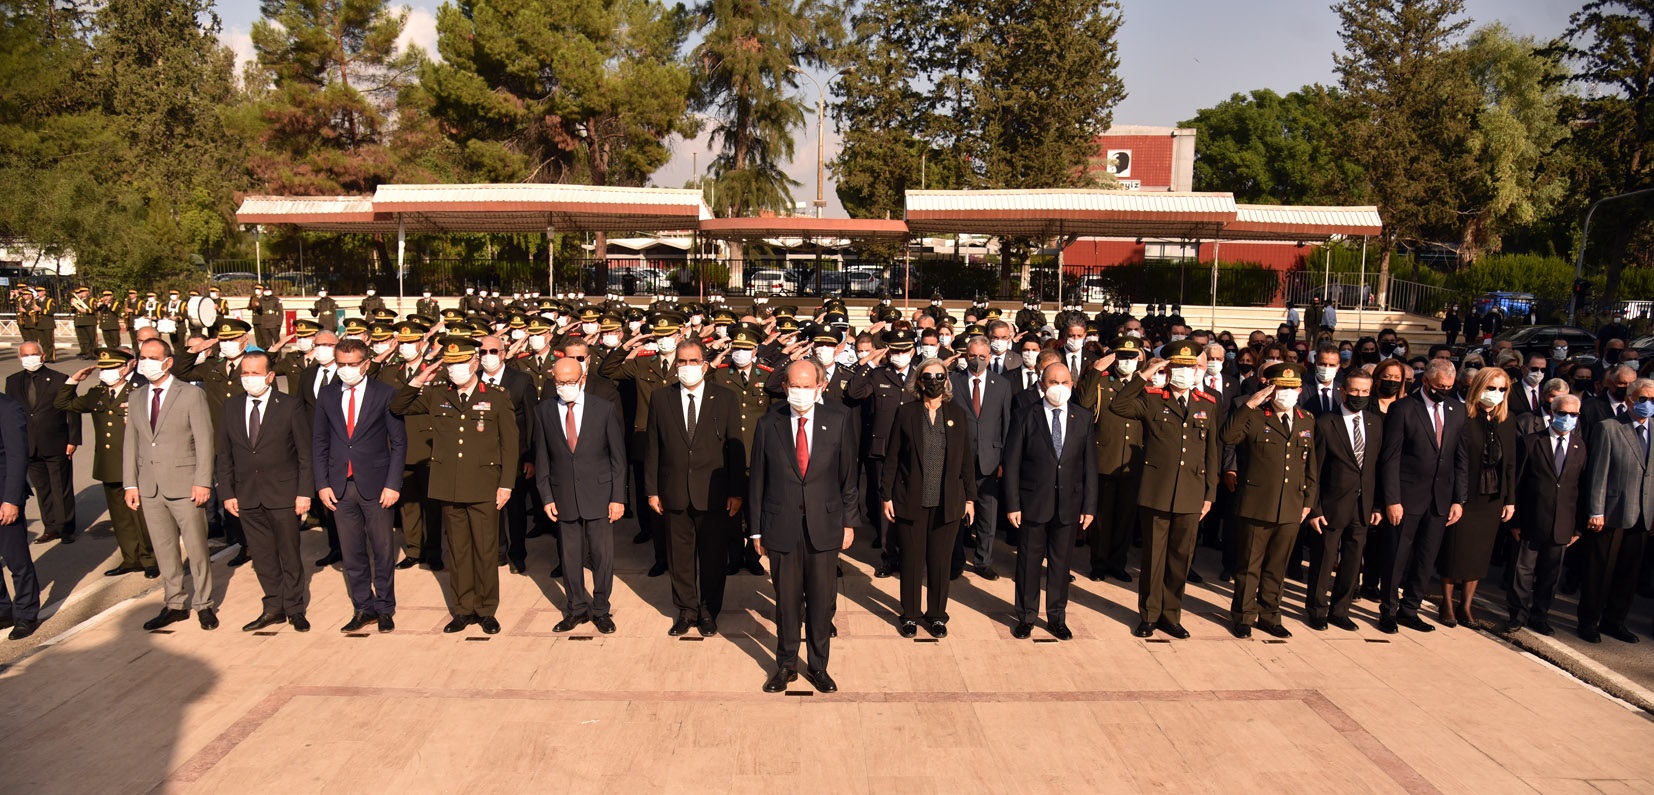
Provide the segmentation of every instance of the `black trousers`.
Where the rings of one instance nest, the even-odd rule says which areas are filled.
[[[1537,540],[1523,539],[1518,544],[1515,561],[1515,574],[1512,587],[1505,592],[1511,622],[1523,624],[1533,621],[1548,621],[1549,613],[1560,578],[1565,550],[1569,548],[1567,544],[1558,544],[1548,539]]]
[[[1248,625],[1255,623],[1265,626],[1279,625],[1281,621],[1281,593],[1287,565],[1298,536],[1299,523],[1263,523],[1237,517],[1236,523],[1239,535],[1240,563],[1235,572],[1231,620]]]
[[[66,538],[73,537],[76,532],[76,524],[74,490],[72,480],[72,460],[60,450],[57,454],[30,458],[28,466],[28,481],[36,497],[44,529]]]
[[[1014,612],[1018,623],[1031,623],[1038,616],[1040,601],[1040,568],[1042,562],[1046,564],[1045,585],[1044,589],[1047,622],[1052,625],[1064,623],[1068,598],[1069,556],[1073,553],[1076,525],[1064,523],[1054,518],[1047,522],[1022,522],[1014,579],[1015,583]]]
[[[631,461],[633,484],[632,493],[634,502],[633,511],[642,531],[647,532],[653,544],[655,566],[663,566],[667,563],[669,546],[665,517],[649,507],[646,497],[644,463],[642,453],[632,455]]]
[[[1635,595],[1635,588],[1646,532],[1645,522],[1639,522],[1639,526],[1632,528],[1606,528],[1594,533],[1587,530],[1579,543],[1585,544],[1586,568],[1580,594],[1578,617],[1580,628],[1615,627],[1623,625]]]
[[[519,466],[519,474],[510,499],[499,513],[498,525],[499,531],[499,546],[505,553],[505,560],[521,568],[526,568],[526,544],[527,516],[524,502],[521,498],[525,495],[527,488]]]
[[[826,671],[829,660],[831,622],[836,608],[837,590],[836,571],[839,559],[839,550],[816,551],[809,548],[807,538],[801,538],[799,547],[785,553],[767,548],[776,600],[777,667],[797,670],[801,623],[808,643],[808,664],[811,671]]]
[[[667,560],[670,573],[674,605],[682,616],[716,619],[721,611],[725,585],[725,562],[731,518],[723,510],[703,511],[688,509],[679,511],[667,510],[665,516],[669,544]]]
[[[946,609],[951,577],[951,565],[959,534],[959,521],[942,522],[940,508],[925,508],[913,522],[897,517],[895,528],[905,552],[902,559],[900,589],[902,621],[916,621],[920,620],[921,588],[929,588],[922,617],[927,622],[948,621]]]
[[[566,595],[564,617],[606,617],[610,615],[610,597],[612,590],[614,555],[613,528],[607,517],[587,520],[558,521],[561,540],[561,562]],[[589,559],[592,572],[592,587],[588,593],[585,582],[585,562]]]
[[[884,460],[869,458],[864,461],[864,469],[867,488],[863,492],[874,537],[880,541],[880,562],[886,568],[900,571],[902,562],[902,549],[900,536],[892,525],[884,519],[880,489]]]
[[[1428,511],[1420,514],[1404,514],[1403,521],[1391,537],[1390,562],[1388,574],[1381,583],[1381,615],[1393,617],[1416,617],[1425,592],[1432,580],[1445,528],[1445,516]]]
[[[301,560],[299,518],[290,507],[283,509],[257,508],[241,508],[242,525],[253,568],[263,592],[263,610],[264,614],[293,615],[305,612],[307,597],[304,581],[304,566]]]
[[[974,540],[973,551],[970,556],[972,564],[982,568],[992,566],[993,553],[996,543],[998,517],[1000,506],[1001,479],[997,475],[977,476],[977,495],[974,522],[970,527],[962,526],[956,536],[955,549],[952,561],[953,570],[961,572],[966,561],[966,539]]]
[[[1143,537],[1142,566],[1139,582],[1139,611],[1141,621],[1153,623],[1161,621],[1177,624],[1181,623],[1181,605],[1193,556],[1200,519],[1198,513],[1171,513],[1140,507],[1139,518]]]
[[[336,496],[337,509],[334,513],[346,584],[355,611],[387,616],[395,614],[394,575],[395,554],[392,517],[389,509],[381,507],[377,499],[365,499],[353,481],[347,481],[344,493]]]
[[[1138,494],[1141,481],[1139,476],[1111,476],[1099,475],[1098,513],[1089,529],[1090,565],[1093,575],[1108,572],[1124,572],[1133,535],[1138,527]]]
[[[398,505],[399,518],[404,535],[404,555],[409,558],[428,563],[440,563],[442,559],[441,522],[441,513],[435,501],[427,499],[429,479],[429,462],[421,462],[404,468],[402,495]]]
[[[104,342],[104,347],[120,347],[121,343],[121,329],[117,326],[115,327],[103,327],[100,329]]]
[[[4,581],[0,579],[0,618],[9,618],[15,621],[33,621],[38,619],[40,608],[38,579],[30,552],[25,520],[20,509],[18,521],[8,525],[0,525],[0,560],[11,575],[11,590],[7,590]]]
[[[1364,517],[1354,517],[1346,527],[1336,527],[1328,524],[1310,548],[1310,565],[1306,609],[1312,618],[1324,619],[1335,616],[1347,619],[1356,593],[1363,563],[1363,553],[1369,529]]]

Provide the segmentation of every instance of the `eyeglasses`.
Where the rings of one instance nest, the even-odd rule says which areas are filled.
[[[479,348],[480,353],[485,354],[499,354],[503,352],[502,349],[496,348]]]

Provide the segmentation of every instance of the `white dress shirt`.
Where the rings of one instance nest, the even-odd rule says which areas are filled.
[[[361,409],[365,398],[367,382],[365,378],[353,387],[341,383],[340,407],[347,424],[347,428],[354,428],[359,418]],[[352,415],[352,402],[351,397],[354,390],[355,394],[355,413]]]
[[[336,363],[320,366],[314,387],[313,397],[319,397],[319,393],[325,384],[337,379],[336,370]]]
[[[704,379],[692,389],[680,383],[680,402],[685,424],[685,429],[688,430],[688,424],[690,397],[693,396],[695,401],[695,412],[697,425],[704,413],[704,396],[706,383]]]
[[[244,428],[248,430],[250,437],[251,422],[254,401],[258,400],[261,424],[261,428],[264,419],[268,416],[272,398],[275,390],[272,385],[263,395],[255,396],[247,393],[244,408]]]
[[[582,390],[573,402],[564,401],[558,397],[558,403],[560,407],[559,418],[563,424],[560,428],[567,430],[568,416],[572,411],[577,439],[583,427],[584,391]]]
[[[1353,450],[1355,446],[1356,429],[1362,421],[1362,412],[1353,412],[1346,406],[1340,406],[1339,409],[1342,413],[1342,418]],[[1363,447],[1370,445],[1372,441],[1363,435]],[[1363,461],[1366,455],[1370,455],[1373,451],[1369,449],[1364,449]],[[1364,427],[1362,433],[1365,434]]]
[[[801,415],[794,409],[789,406],[789,414],[790,422],[788,430],[790,439],[796,440],[800,418],[805,420],[804,430],[808,449],[813,455],[814,447],[813,439],[815,406],[820,404],[813,404],[807,413]]]

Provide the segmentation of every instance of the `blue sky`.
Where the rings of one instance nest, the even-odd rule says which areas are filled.
[[[1124,23],[1120,37],[1121,74],[1129,95],[1114,111],[1115,123],[1171,126],[1238,92],[1268,87],[1284,93],[1311,82],[1333,83],[1332,53],[1339,48],[1337,23],[1328,0],[1122,0]],[[1560,33],[1583,0],[1467,0],[1468,15],[1478,24],[1500,20],[1515,33],[1548,39]],[[246,58],[252,53],[247,33],[259,14],[257,0],[224,0],[220,6],[225,42]],[[808,125],[797,132],[797,158],[787,171],[803,185],[793,191],[799,200],[814,198],[816,134],[813,111]],[[692,176],[692,153],[701,152],[700,165],[709,162],[706,140],[673,142],[674,158],[653,177],[660,186],[679,187]],[[411,12],[403,41],[434,53],[436,1],[417,0],[405,4]],[[826,194],[829,215],[843,215],[829,176]],[[827,156],[832,158],[837,141],[828,121]],[[813,109],[814,89],[806,84],[806,100]]]

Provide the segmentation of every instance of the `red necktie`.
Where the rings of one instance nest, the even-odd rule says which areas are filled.
[[[347,436],[354,438],[354,433],[356,409],[355,386],[347,388],[348,396],[348,407],[346,417]],[[347,460],[347,478],[353,477],[353,464]]]
[[[152,433],[155,431],[158,420],[158,416],[161,406],[162,394],[164,390],[158,389],[152,389],[152,403],[150,411],[149,422]]]
[[[981,402],[980,381],[979,377],[971,379],[972,385],[972,404],[975,415],[980,416],[981,410]]]
[[[807,418],[801,416],[798,420],[798,428],[795,443],[797,455],[797,462],[801,477],[807,474],[808,463],[809,459],[808,437],[806,433],[806,426]]]
[[[1438,448],[1441,447],[1443,434],[1443,423],[1441,413],[1441,403],[1436,403],[1434,408],[1433,417],[1435,437]]]
[[[565,434],[568,441],[569,451],[574,452],[577,442],[577,432],[575,420],[573,415],[574,403],[568,403],[567,408]]]

